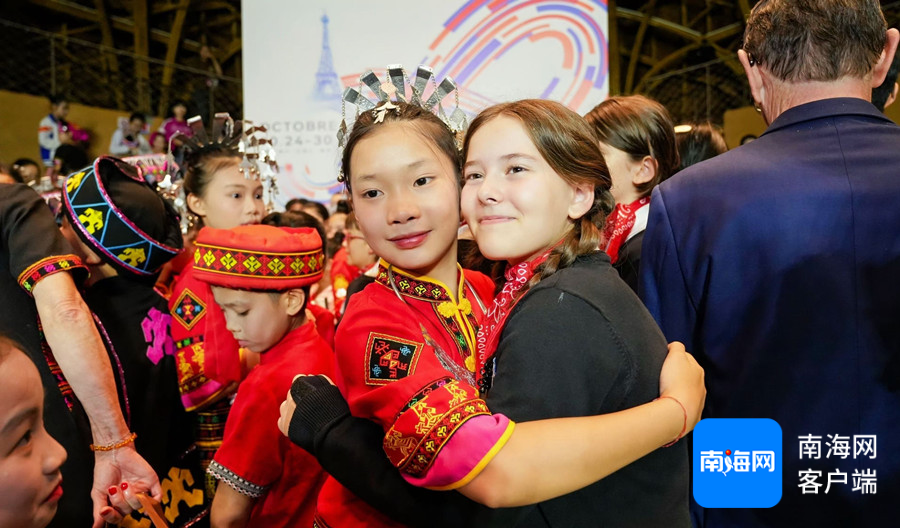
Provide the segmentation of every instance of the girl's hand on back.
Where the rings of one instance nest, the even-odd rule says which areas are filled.
[[[706,397],[706,390],[704,382],[704,371],[691,354],[687,352],[683,344],[676,341],[668,345],[668,354],[664,362],[660,376],[660,397],[672,397],[682,404],[687,415],[686,433],[692,430],[701,417]]]

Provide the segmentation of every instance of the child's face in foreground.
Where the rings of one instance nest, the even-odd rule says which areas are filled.
[[[37,370],[30,360],[20,351],[6,349],[6,358],[0,359],[0,415],[0,528],[33,528],[46,526],[54,516],[62,492],[60,468],[66,458],[65,450],[44,429],[42,418],[43,404],[43,389]],[[0,342],[0,347],[7,347],[4,343]]]
[[[264,292],[254,292],[213,286],[212,290],[215,300],[224,312],[227,328],[242,347],[257,353],[264,352],[279,342],[291,328],[292,316],[287,305],[287,294],[283,293],[278,296]]]
[[[352,180],[351,187],[354,211],[361,230],[372,250],[378,255],[398,267],[417,274],[428,275],[448,259],[455,259],[455,242],[459,219],[458,186],[453,162],[414,127],[406,123],[384,123],[381,128],[358,142],[351,155]]]
[[[535,147],[521,122],[514,118],[501,115],[492,119],[476,130],[470,139],[463,173],[464,185],[461,196],[462,212],[482,253],[492,260],[506,260],[514,264],[536,257],[564,237],[572,224],[570,218],[578,218],[588,210],[583,205],[584,196],[555,172]]]
[[[215,173],[204,190],[202,197],[197,197],[193,194],[189,196],[189,203],[192,210],[202,218],[206,226],[218,229],[231,229],[239,226],[259,223],[265,214],[265,205],[263,199],[263,187],[260,181],[253,179],[247,179],[239,170],[239,159],[234,163],[222,168]]]

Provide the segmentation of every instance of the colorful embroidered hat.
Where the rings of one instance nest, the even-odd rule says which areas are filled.
[[[114,157],[102,156],[94,161],[93,165],[68,176],[63,193],[64,209],[76,233],[101,258],[121,271],[141,277],[154,277],[163,265],[181,251],[183,244],[178,217],[173,208],[158,195],[145,181],[140,169]]]
[[[196,278],[213,285],[237,289],[281,291],[313,284],[323,276],[324,258],[321,239],[313,228],[282,228],[265,225],[249,225],[227,230],[204,227],[199,233],[195,241],[194,268]]]

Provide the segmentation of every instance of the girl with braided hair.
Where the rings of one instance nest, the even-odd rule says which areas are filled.
[[[666,356],[666,341],[648,312],[610,265],[609,257],[599,249],[606,220],[613,208],[609,172],[587,121],[559,103],[542,100],[524,100],[495,106],[483,111],[472,123],[465,141],[461,209],[483,255],[492,260],[506,261],[505,282],[479,334],[480,387],[491,409],[505,414],[518,423],[554,418],[614,413],[650,402],[660,396],[660,372]],[[588,487],[524,510],[518,522],[524,526],[688,526],[689,463],[686,443],[679,441],[667,448],[654,451]]]
[[[387,256],[430,267],[431,274],[442,272],[432,254],[438,227],[417,222],[429,201],[416,194],[442,182],[452,165],[438,171],[422,161],[430,150],[437,163],[453,160],[453,151],[421,131],[442,132],[445,143],[452,146],[451,131],[395,121],[408,113],[402,102],[398,112],[386,112],[380,125],[363,113],[350,135],[343,165],[357,218],[369,245],[384,258],[378,282],[353,298],[336,338],[340,386],[354,415],[372,419],[382,426],[382,448],[409,486],[376,465],[371,432],[335,410],[334,392],[314,379],[300,378],[282,409],[281,430],[317,456],[325,469],[365,501],[403,523],[428,526],[463,525],[578,526],[688,526],[688,462],[685,442],[658,451],[664,443],[680,438],[698,420],[704,394],[701,369],[682,351],[666,355],[666,342],[650,316],[598,249],[603,223],[612,206],[608,172],[590,128],[582,118],[555,102],[523,101],[491,107],[474,120],[464,143],[462,211],[484,255],[507,264],[506,282],[491,308],[480,318],[473,350],[474,382],[454,368],[433,368],[446,337],[417,332],[416,321],[396,308]],[[402,364],[404,344],[413,356],[398,378],[365,369],[381,365],[363,362],[396,353]],[[369,308],[372,318],[364,332],[351,329],[366,298],[383,289],[384,296]],[[394,269],[397,297],[422,283],[422,276]],[[434,494],[421,489],[454,490],[498,511],[459,502],[455,494]],[[422,159],[400,155],[415,141],[423,142]],[[385,387],[389,387],[399,408],[386,406]],[[403,237],[384,230],[407,223]],[[446,203],[457,189],[447,186],[439,203]],[[347,339],[351,331],[360,333],[355,344]],[[350,526],[331,521],[320,526]],[[409,193],[408,204],[396,197]]]

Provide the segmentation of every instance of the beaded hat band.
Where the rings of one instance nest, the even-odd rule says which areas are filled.
[[[318,233],[313,228],[281,228],[265,225],[249,225],[227,230],[203,228],[198,235],[195,243],[194,270],[196,278],[210,284],[236,289],[279,291],[310,285],[322,279],[324,267],[324,254]]]

